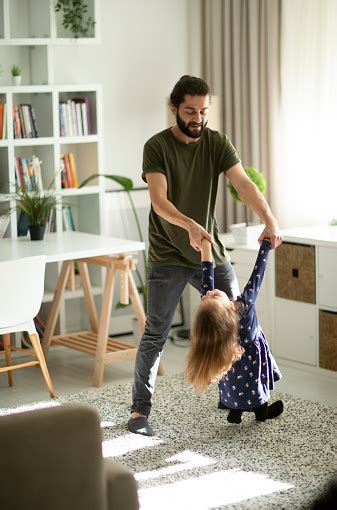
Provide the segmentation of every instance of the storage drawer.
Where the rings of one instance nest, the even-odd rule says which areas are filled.
[[[329,312],[320,310],[319,315],[319,367],[327,369],[337,371],[337,313]]]
[[[276,298],[275,307],[275,321],[273,349],[276,355],[290,360],[316,366],[317,362],[317,357],[318,319],[315,305]]]
[[[315,265],[315,247],[289,243],[282,243],[280,247],[275,250],[275,274],[276,296],[281,298],[315,304],[316,302],[316,288]]]

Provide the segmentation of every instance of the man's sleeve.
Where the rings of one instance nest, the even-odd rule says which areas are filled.
[[[153,172],[157,172],[162,173],[166,176],[164,161],[163,162],[162,152],[159,145],[155,144],[152,140],[145,143],[143,153],[142,178],[146,183],[146,173]]]
[[[221,163],[220,168],[221,166],[221,171],[225,173],[232,167],[237,164],[241,162],[235,148],[229,139],[227,135],[223,135],[224,137],[222,147],[222,154]]]

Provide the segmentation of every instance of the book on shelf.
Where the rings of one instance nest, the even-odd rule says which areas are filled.
[[[0,139],[5,139],[6,137],[6,103],[0,103]]]
[[[47,219],[46,229],[46,233],[56,232],[56,211],[54,207],[52,210],[51,208],[49,215]]]
[[[28,191],[32,191],[38,189],[39,191],[43,191],[43,186],[41,170],[41,165],[42,161],[38,160],[40,159],[33,154],[32,158],[25,158],[15,157],[15,176],[17,187],[21,187],[21,190],[25,189]]]
[[[10,221],[10,219],[9,215],[0,215],[0,239],[4,237]]]
[[[62,101],[59,106],[59,114],[60,136],[81,136],[91,134],[90,110],[89,105],[89,98],[87,97],[77,97],[66,101]]]
[[[18,105],[13,105],[13,130],[15,139],[24,138],[35,138],[39,137],[35,112],[33,106],[30,104],[20,104]]]
[[[67,205],[62,206],[63,223],[63,227],[65,231],[74,231],[76,230],[72,212],[71,206]]]
[[[61,184],[62,188],[78,188],[78,182],[76,166],[75,158],[73,153],[65,153],[61,155],[60,162],[61,180]]]

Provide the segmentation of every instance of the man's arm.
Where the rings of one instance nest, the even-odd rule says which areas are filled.
[[[165,175],[158,172],[148,172],[146,175],[152,206],[156,213],[165,220],[186,230],[189,236],[190,244],[195,250],[200,251],[202,238],[205,238],[212,243],[214,238],[200,225],[192,219],[179,212],[177,208],[167,199],[167,180]]]
[[[254,183],[248,177],[240,163],[238,163],[232,167],[226,172],[226,176],[230,181],[238,193],[241,200],[247,207],[255,212],[265,224],[265,228],[261,234],[258,240],[261,245],[264,238],[269,238],[273,249],[281,244],[283,240],[283,237],[280,232],[277,220],[272,213],[270,207],[262,194]]]

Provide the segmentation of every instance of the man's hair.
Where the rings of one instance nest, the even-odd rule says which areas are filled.
[[[185,95],[198,96],[205,96],[210,95],[210,89],[208,85],[205,81],[200,78],[188,75],[183,75],[175,85],[170,96],[170,104],[178,108],[179,106],[184,100]]]
[[[202,303],[199,307],[193,323],[192,330],[191,346],[187,358],[187,363],[185,373],[187,381],[200,391],[205,391],[211,382],[219,381],[230,369],[235,361],[243,354],[244,350],[240,345],[239,334],[239,324],[242,306],[241,302],[235,302],[236,308],[214,306],[209,303]]]

